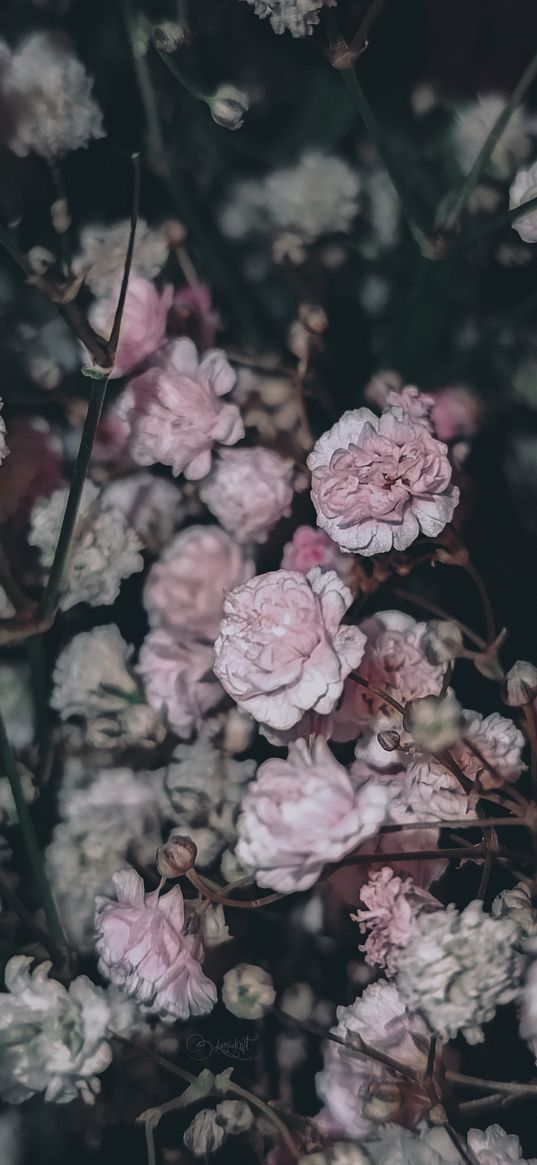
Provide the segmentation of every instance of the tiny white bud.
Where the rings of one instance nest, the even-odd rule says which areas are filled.
[[[161,23],[155,26],[152,31],[152,37],[153,43],[158,51],[166,53],[174,53],[187,39],[187,32],[184,26],[178,22],[169,20]]]
[[[464,647],[463,637],[459,628],[455,623],[445,620],[432,620],[427,623],[420,642],[420,649],[426,660],[433,665],[437,665],[449,662],[460,655]]]
[[[222,1000],[229,1011],[237,1017],[245,1019],[257,1019],[262,1017],[264,1013],[274,1002],[276,995],[271,976],[259,966],[243,963],[237,965],[224,975],[222,989]]]
[[[452,692],[442,696],[427,696],[409,701],[404,709],[403,722],[405,730],[410,733],[417,745],[431,752],[440,752],[455,745],[460,738],[464,725],[464,715],[462,709]]]
[[[508,670],[502,689],[502,697],[505,703],[513,707],[519,707],[530,704],[537,696],[537,668],[532,664],[526,661],[518,661]]]
[[[178,830],[172,830],[166,843],[160,846],[157,851],[156,863],[158,871],[163,877],[170,878],[178,877],[184,874],[194,866],[197,855],[197,846],[190,837],[182,835]]]
[[[63,234],[67,232],[71,225],[71,218],[67,201],[63,197],[52,203],[50,210],[52,225],[57,234]]]
[[[242,127],[245,113],[249,110],[249,99],[245,93],[230,85],[222,85],[208,100],[213,120],[219,125],[230,130],[236,130]]]
[[[252,1127],[254,1120],[253,1114],[249,1106],[246,1102],[239,1100],[225,1100],[217,1105],[216,1110],[217,1117],[220,1123],[222,1123],[225,1133],[229,1135],[238,1135],[249,1130]]]

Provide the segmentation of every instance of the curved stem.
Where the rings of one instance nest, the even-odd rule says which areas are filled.
[[[271,904],[288,896],[287,894],[275,893],[259,899],[244,901],[246,900],[235,899],[227,897],[218,890],[213,889],[194,869],[191,869],[184,874],[191,883],[205,897],[211,901],[219,904],[241,909],[256,909]]]
[[[522,1084],[515,1082],[508,1082],[493,1080],[467,1075],[449,1069],[444,1072],[444,1078],[450,1082],[469,1089],[480,1090],[521,1095],[530,1095],[537,1096],[537,1082],[530,1082],[526,1084]]]
[[[421,596],[416,596],[402,588],[392,587],[390,589],[395,596],[400,599],[429,612],[440,619],[452,622],[456,624],[464,635],[478,648],[484,649],[488,646],[487,641],[482,638],[464,623],[459,619],[454,616],[432,601]]]
[[[374,1060],[382,1064],[390,1070],[410,1080],[416,1081],[419,1077],[419,1073],[414,1069],[372,1047],[359,1036],[355,1032],[354,1039],[344,1038],[312,1021],[300,1019],[274,1006],[272,1011],[274,1015],[288,1025],[294,1026],[309,1033],[344,1047],[351,1052]]]

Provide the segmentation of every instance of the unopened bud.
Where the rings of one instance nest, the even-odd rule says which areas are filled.
[[[155,26],[152,31],[152,41],[158,51],[166,53],[174,53],[187,39],[187,31],[184,25],[174,21],[165,21]]]
[[[245,751],[251,743],[255,730],[255,723],[250,715],[236,708],[230,710],[226,718],[222,743],[223,750],[234,755]]]
[[[197,846],[190,837],[182,835],[177,831],[172,831],[166,843],[160,846],[157,851],[156,863],[158,872],[165,878],[175,878],[183,875],[194,866],[197,855]]]
[[[513,707],[520,707],[530,704],[537,696],[537,668],[528,661],[518,661],[508,670],[502,689],[502,697],[505,703]]]
[[[433,665],[447,663],[459,656],[464,648],[463,636],[457,624],[446,620],[431,620],[426,625],[420,643],[420,649],[426,660]]]
[[[179,220],[168,220],[162,224],[161,231],[169,248],[173,248],[181,246],[186,241],[187,235],[187,231],[185,226]]]
[[[377,738],[378,742],[382,749],[388,752],[397,751],[400,747],[401,742],[399,733],[394,730],[386,730],[378,733]]]
[[[246,1019],[257,1019],[262,1017],[267,1008],[271,1007],[274,1002],[276,994],[270,974],[257,965],[242,963],[234,967],[224,975],[222,989],[222,999],[227,1009],[235,1016]]]
[[[328,320],[325,311],[319,305],[305,304],[301,304],[299,308],[299,319],[309,332],[316,334],[322,334],[328,328]]]
[[[50,210],[52,224],[56,233],[61,235],[67,232],[71,225],[71,217],[66,199],[61,198],[52,203]]]
[[[236,130],[242,127],[245,113],[249,110],[249,99],[245,93],[230,85],[222,85],[208,101],[213,120],[219,125],[230,130]]]
[[[34,246],[27,254],[27,259],[33,271],[37,275],[44,275],[54,262],[54,255],[48,250],[41,246]]]
[[[459,741],[464,725],[464,712],[452,692],[442,696],[428,696],[409,701],[404,709],[403,722],[405,730],[411,734],[416,744],[430,752],[440,752],[455,745]]]

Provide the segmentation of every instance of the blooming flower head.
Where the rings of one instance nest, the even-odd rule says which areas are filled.
[[[297,572],[281,570],[260,575],[230,592],[224,601],[224,616],[215,646],[215,672],[226,690],[243,710],[251,713],[258,721],[278,730],[286,730],[298,723],[304,712],[313,709],[321,714],[330,713],[341,694],[345,676],[361,661],[365,637],[357,627],[341,627],[341,620],[352,599],[351,593],[335,573],[315,568],[305,577]]]
[[[103,499],[107,507],[111,506],[121,511],[130,527],[137,533],[145,549],[156,556],[170,540],[174,532],[185,518],[194,512],[199,512],[199,507],[187,497],[179,484],[145,471],[140,471],[112,481],[103,489]]]
[[[112,1050],[107,1039],[110,1014],[105,992],[84,976],[79,976],[72,981],[68,989],[48,975],[52,964],[45,961],[31,970],[32,958],[21,955],[12,957],[7,964],[5,974],[6,993],[0,994],[0,1095],[10,1103],[20,1104],[36,1093],[44,1092],[46,1102],[68,1103],[78,1096],[91,1105],[100,1089],[98,1077],[109,1065],[112,1059]]]
[[[157,350],[165,337],[167,316],[173,299],[173,288],[167,285],[161,294],[153,283],[139,276],[135,276],[129,280],[120,330],[120,336],[111,378],[118,378],[128,374]],[[92,305],[89,315],[90,323],[99,333],[107,338],[110,334],[117,305],[117,298],[112,296],[98,301]]]
[[[84,274],[87,285],[98,299],[118,298],[123,275],[130,233],[130,224],[127,219],[110,225],[98,224],[88,224],[80,231],[80,250],[73,260],[73,272],[78,275]],[[164,231],[150,227],[143,219],[138,219],[135,240],[130,282],[139,277],[150,281],[160,273],[168,256],[168,248]]]
[[[159,560],[149,572],[144,592],[144,602],[153,626],[163,625],[182,636],[215,640],[222,617],[224,597],[227,591],[251,578],[255,571],[254,561],[247,557],[239,545],[220,527],[195,525],[178,534],[169,544]]]
[[[248,448],[233,449],[221,451],[211,473],[202,484],[200,491],[201,498],[221,524],[240,542],[264,542],[279,518],[290,515],[294,491],[294,466],[292,461],[260,446]]]
[[[453,145],[462,170],[466,173],[472,168],[480,150],[506,104],[505,97],[490,93],[480,96],[475,102],[459,112],[452,130]],[[500,180],[509,179],[519,163],[527,157],[530,149],[529,124],[527,114],[523,106],[518,106],[513,111],[494,148],[487,170],[490,175]]]
[[[396,974],[400,950],[406,947],[411,940],[416,919],[421,912],[442,909],[434,897],[414,883],[413,879],[397,876],[392,868],[384,867],[371,875],[369,881],[361,888],[360,897],[366,909],[360,909],[350,917],[359,924],[361,933],[369,932],[368,938],[361,948],[365,953],[366,962],[383,968],[391,975]]]
[[[211,645],[194,639],[180,642],[165,628],[158,628],[147,636],[140,652],[137,670],[143,681],[147,700],[151,707],[165,716],[172,730],[182,737],[188,738],[206,713],[220,701],[222,692],[212,673],[213,651]]]
[[[442,441],[447,442],[462,438],[472,437],[478,431],[480,416],[480,407],[477,397],[464,385],[454,384],[436,390],[432,399],[434,403],[431,415],[432,426],[435,434]]]
[[[119,415],[129,424],[129,450],[134,462],[143,466],[159,463],[171,466],[174,475],[184,472],[186,477],[195,480],[205,477],[211,468],[211,450],[215,444],[233,445],[245,435],[237,405],[223,403],[221,398],[231,390],[235,381],[235,375],[223,352],[216,349],[206,352],[199,361],[194,343],[185,337],[171,342],[163,352],[160,363],[132,380],[120,399],[118,406]]]
[[[291,541],[284,546],[281,568],[306,574],[315,567],[335,570],[345,582],[349,569],[349,559],[339,552],[333,541],[323,531],[303,524],[295,530]]]
[[[510,189],[509,202],[510,209],[520,206],[529,200],[537,197],[537,162],[530,167],[519,171]],[[513,221],[512,226],[524,242],[531,243],[537,242],[537,206],[533,208]]]
[[[203,973],[200,960],[203,954],[201,939],[197,927],[192,927],[186,915],[183,896],[178,885],[159,897],[158,891],[145,893],[142,878],[133,869],[121,869],[114,876],[116,899],[97,898],[96,917],[96,946],[99,953],[99,967],[103,975],[138,1001],[145,1011],[170,1019],[186,1019],[190,1016],[208,1014],[216,1001],[216,987]]]
[[[479,1165],[537,1165],[537,1158],[525,1159],[522,1155],[522,1150],[519,1139],[516,1135],[506,1133],[500,1125],[494,1124],[484,1130],[476,1129],[470,1129],[467,1135],[468,1147],[475,1157]]]
[[[378,418],[367,408],[346,411],[338,422],[319,439],[307,461],[312,473],[312,498],[317,514],[317,521],[342,550],[369,556],[395,549],[404,551],[421,533],[435,538],[451,519],[459,497],[458,489],[452,485],[447,450],[422,424],[405,415],[398,417],[390,410]]]
[[[242,803],[242,811],[237,825],[239,840],[236,849],[240,861],[255,870],[257,883],[285,893],[309,888],[317,880],[325,865],[341,858],[377,832],[387,815],[387,799],[385,791],[373,781],[354,785],[345,769],[335,759],[322,738],[317,737],[311,749],[301,740],[291,744],[287,760],[272,759],[262,764]]]
[[[242,963],[237,965],[224,975],[222,990],[222,999],[226,1007],[231,1013],[240,1018],[253,1019],[261,1018],[264,1014],[266,1009],[274,1003],[276,995],[270,974],[257,965]]]
[[[333,6],[337,0],[247,0],[248,3],[252,4],[257,15],[263,18],[268,17],[273,30],[279,35],[286,31],[290,31],[293,37],[299,38],[311,35],[314,27],[319,23],[320,13],[323,6]]]

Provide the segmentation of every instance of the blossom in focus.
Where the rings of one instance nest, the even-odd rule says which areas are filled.
[[[160,362],[132,380],[118,402],[118,414],[129,426],[129,451],[134,461],[143,467],[157,463],[171,466],[174,475],[184,472],[186,477],[195,480],[205,477],[211,468],[211,451],[215,444],[233,445],[245,435],[237,405],[223,403],[221,398],[232,390],[235,375],[223,352],[215,349],[205,353],[199,361],[194,343],[186,337],[170,342],[162,354]]]
[[[365,641],[363,633],[356,627],[341,626],[341,620],[352,599],[351,592],[334,572],[314,568],[307,576],[291,571],[276,571],[257,576],[228,594],[224,603],[224,616],[215,646],[215,673],[226,690],[243,710],[249,712],[261,723],[279,730],[290,729],[310,709],[325,715],[332,710],[342,691],[344,678],[361,661]]]
[[[537,697],[537,668],[528,661],[517,660],[507,673],[502,688],[502,695],[505,703],[514,707],[521,707],[532,703]]]
[[[150,570],[144,590],[144,601],[152,627],[163,625],[178,635],[215,640],[222,617],[225,592],[247,581],[255,572],[255,564],[226,532],[216,525],[194,525],[178,534],[168,545],[158,561]]]
[[[359,909],[350,917],[359,924],[362,935],[369,931],[366,941],[360,949],[364,951],[366,962],[384,968],[389,975],[396,975],[400,950],[406,947],[411,939],[418,914],[441,909],[439,902],[429,893],[414,883],[413,878],[401,878],[388,866],[370,874],[369,881],[361,888],[360,897],[366,909]]]
[[[222,999],[226,1007],[231,1013],[239,1018],[252,1020],[262,1018],[267,1008],[271,1007],[277,997],[270,974],[257,965],[242,963],[234,967],[224,975],[222,989]]]
[[[338,0],[246,0],[253,5],[255,13],[262,18],[268,17],[273,30],[279,35],[288,30],[294,38],[310,36],[314,27],[319,23],[320,13],[323,6],[333,6]]]
[[[182,737],[188,738],[209,710],[219,703],[223,693],[212,672],[214,656],[212,645],[197,640],[179,641],[165,628],[157,628],[147,636],[141,649],[136,670],[142,679],[147,700],[151,707],[164,716],[172,730]]]
[[[260,446],[221,451],[210,474],[203,482],[200,488],[200,496],[211,512],[228,531],[240,542],[265,542],[271,530],[279,519],[290,514],[294,491],[294,465],[291,460]]]
[[[130,224],[127,219],[110,225],[98,224],[88,224],[80,231],[80,249],[73,261],[73,270],[76,275],[84,275],[86,284],[98,299],[117,298],[121,287],[130,233]],[[164,231],[149,227],[145,220],[138,218],[136,232],[130,282],[139,277],[148,280],[155,279],[165,264],[168,254],[168,247]]]
[[[484,1130],[476,1129],[470,1129],[467,1135],[467,1141],[468,1147],[480,1165],[537,1165],[537,1158],[525,1159],[522,1155],[522,1150],[519,1139],[516,1135],[506,1133],[500,1125],[494,1124]]]
[[[339,552],[333,541],[321,530],[301,524],[295,531],[291,540],[284,547],[281,564],[281,568],[306,574],[315,567],[334,570],[346,582],[349,571],[349,558]]]
[[[523,962],[517,946],[520,935],[518,923],[510,917],[492,918],[484,913],[482,902],[474,899],[460,914],[453,904],[443,910],[421,916],[417,919],[411,943],[400,953],[397,983],[402,996],[410,1009],[417,1008],[424,1015],[433,1031],[445,1039],[452,1039],[461,1032],[470,1044],[481,1042],[483,1035],[481,1025],[492,1019],[498,1006],[510,1002],[518,994]]]
[[[192,1015],[203,1015],[211,1011],[216,999],[216,988],[203,972],[201,966],[203,951],[200,932],[189,927],[182,893],[178,885],[159,897],[159,891],[145,893],[143,880],[133,869],[122,869],[113,876],[116,899],[98,898],[96,909],[96,943],[101,973],[113,983],[138,1000],[143,1010],[170,1019],[187,1019]]]
[[[72,980],[68,989],[57,981],[48,977],[52,964],[45,961],[31,970],[33,960],[29,956],[13,956],[8,962],[5,971],[6,992],[0,994],[0,1094],[9,1103],[20,1104],[36,1093],[43,1092],[47,1102],[68,1103],[78,1096],[91,1105],[100,1089],[98,1077],[112,1062],[112,1049],[107,1039],[110,1014],[105,992],[83,975]]]
[[[106,506],[118,509],[122,512],[128,524],[136,532],[144,547],[152,554],[157,555],[170,540],[174,531],[181,523],[196,507],[184,494],[179,484],[154,475],[147,471],[141,471],[114,480],[103,489],[103,500]]]
[[[128,525],[119,510],[103,505],[102,498],[96,486],[89,479],[84,485],[75,531],[59,605],[62,610],[67,610],[82,601],[94,606],[113,603],[119,593],[121,581],[143,568],[139,538]],[[68,489],[64,488],[54,492],[50,497],[36,502],[31,513],[30,543],[39,549],[44,569],[51,568],[67,499]]]
[[[34,32],[25,38],[4,64],[0,100],[6,144],[19,156],[26,156],[31,150],[50,161],[89,144],[90,140],[105,136],[102,124],[102,114],[92,94],[92,82],[81,63],[75,55],[69,38],[57,32]]]
[[[165,336],[167,316],[173,300],[173,289],[170,284],[160,293],[153,283],[139,276],[133,276],[129,281],[122,319],[118,346],[111,379],[126,376],[158,349]],[[107,339],[110,335],[117,306],[117,298],[111,297],[95,301],[89,312],[89,320],[95,330]]]
[[[421,533],[435,538],[451,519],[459,498],[459,490],[451,483],[451,469],[446,448],[420,423],[387,410],[379,419],[368,409],[348,410],[337,423],[318,440],[307,460],[312,473],[312,500],[317,512],[317,521],[341,549],[369,556],[395,549],[404,551]]]
[[[314,884],[326,864],[336,861],[356,848],[367,838],[375,835],[387,816],[387,799],[385,791],[375,781],[366,781],[361,785],[352,782],[347,772],[334,758],[323,739],[318,736],[310,749],[303,740],[290,744],[287,761],[276,757],[263,763],[243,799],[238,825],[237,855],[242,862],[255,870],[258,885],[286,893],[305,890]]]
[[[452,141],[461,170],[465,173],[469,172],[476,160],[480,150],[506,104],[505,97],[490,93],[480,96],[476,101],[458,113],[452,129]],[[514,109],[495,146],[486,173],[500,180],[507,180],[520,163],[527,157],[531,147],[529,122],[523,105]]]
[[[509,209],[520,206],[531,199],[537,198],[537,163],[534,163],[530,168],[519,170],[510,188],[509,197]],[[537,205],[511,222],[512,227],[524,242],[531,243],[537,242]]]

